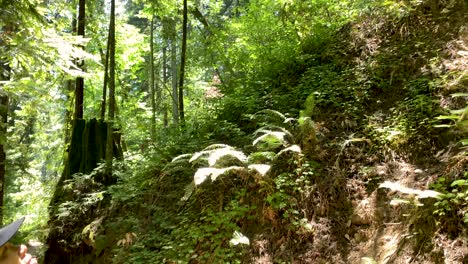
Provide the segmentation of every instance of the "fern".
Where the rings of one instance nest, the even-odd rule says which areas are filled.
[[[314,95],[312,92],[307,98],[304,104],[305,109],[300,111],[300,118],[309,117],[309,118],[312,116],[315,105],[315,100]]]
[[[287,117],[281,113],[275,110],[268,109],[264,109],[256,113],[251,116],[251,119],[265,121],[263,122],[268,122],[274,124],[279,124],[284,123],[285,120],[287,120]]]
[[[270,165],[262,164],[251,164],[253,165],[249,165],[248,168],[257,171],[260,175],[265,176],[267,174],[271,167]]]
[[[289,140],[293,140],[294,138],[294,136],[292,132],[286,128],[278,126],[272,125],[267,125],[260,128],[253,132],[253,134],[255,137],[259,134],[263,133],[267,133],[271,131],[276,131],[281,132],[285,134]]]
[[[213,151],[209,150],[205,150],[203,151],[197,152],[193,154],[194,155],[190,158],[189,162],[192,163],[195,161],[196,161],[201,158],[201,157],[205,155],[208,155]]]
[[[286,143],[285,139],[285,135],[287,135],[283,132],[277,131],[273,131],[263,130],[265,131],[261,131],[265,134],[257,138],[253,141],[253,143],[254,147],[258,143],[262,141],[266,141],[274,144],[275,146],[275,142],[271,141],[271,139],[275,139],[281,143],[279,144],[284,144]]]
[[[250,154],[248,158],[248,162],[252,164],[253,163],[264,163],[268,161],[271,162],[274,158],[276,153],[271,151],[265,151],[263,152],[255,152]]]
[[[194,176],[194,181],[195,185],[199,185],[205,181],[209,176],[211,180],[211,181],[215,181],[219,176],[229,171],[234,170],[240,170],[244,169],[243,167],[233,166],[225,168],[215,168],[209,167],[205,168],[201,168],[197,170]]]
[[[185,160],[191,157],[193,155],[191,154],[184,154],[180,155],[172,159],[171,163],[173,163],[179,160]]]
[[[202,150],[205,151],[214,150],[222,148],[226,148],[233,149],[233,147],[226,144],[213,144],[209,146]]]
[[[234,157],[241,162],[244,163],[248,160],[247,159],[246,155],[242,152],[234,150],[231,148],[226,148],[222,149],[217,149],[211,153],[208,159],[208,164],[211,166],[215,166],[218,161],[222,158],[226,156],[230,156]]]
[[[166,170],[171,169],[180,166],[187,167],[187,165],[189,162],[185,157],[184,159],[180,159],[174,160],[166,165],[163,169],[163,171],[168,171]]]
[[[293,152],[300,153],[302,152],[300,147],[297,145],[293,145],[291,146],[286,148],[278,152],[275,157],[276,158],[280,157],[283,153],[288,152]]]

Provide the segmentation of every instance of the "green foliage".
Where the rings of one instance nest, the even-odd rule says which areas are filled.
[[[316,175],[315,170],[315,165],[301,159],[291,159],[289,164],[292,168],[289,170],[280,174],[273,179],[272,186],[268,186],[268,182],[263,188],[266,190],[270,189],[265,199],[268,205],[276,211],[278,211],[281,217],[281,221],[285,226],[287,230],[299,233],[305,233],[312,232],[312,229],[307,220],[301,212],[302,207],[306,201],[300,198],[307,197],[312,192],[314,191],[314,184]]]
[[[439,216],[439,221],[443,227],[452,229],[468,224],[468,173],[464,172],[464,178],[452,181],[448,181],[446,177],[439,177],[436,183],[432,184],[432,188],[442,193],[441,198],[434,205],[435,207],[434,214]],[[464,221],[464,225],[460,223]],[[449,225],[456,225],[452,226]]]

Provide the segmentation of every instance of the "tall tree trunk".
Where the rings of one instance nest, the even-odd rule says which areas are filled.
[[[174,124],[178,124],[179,120],[179,112],[177,100],[178,96],[177,85],[177,68],[176,47],[176,25],[174,19],[171,23],[172,30],[171,35],[171,59],[172,81],[172,114]]]
[[[83,117],[83,110],[84,88],[84,81],[83,77],[77,77],[76,81],[75,102],[75,119],[82,119]],[[80,36],[85,37],[85,14],[86,0],[79,0],[78,23],[78,27],[77,34]],[[85,62],[80,62],[82,63],[78,63],[78,66],[83,69],[84,63]]]
[[[150,67],[149,71],[150,83],[150,92],[152,112],[151,124],[150,133],[152,139],[155,139],[156,131],[156,109],[155,88],[155,82],[154,51],[154,23],[155,17],[153,13],[153,15],[150,24]]]
[[[163,53],[162,66],[163,82],[161,86],[158,90],[159,105],[163,114],[163,123],[164,127],[168,127],[168,108],[166,103],[163,103],[163,97],[162,93],[163,87],[165,87],[168,82],[168,77],[167,56],[167,40],[163,40],[163,47],[162,51]]]
[[[180,68],[179,89],[179,108],[180,120],[183,125],[185,123],[184,110],[183,94],[184,90],[184,83],[185,65],[186,59],[187,37],[187,31],[188,17],[187,13],[188,11],[187,4],[187,0],[184,0],[183,19],[183,31],[182,40],[181,61]]]
[[[8,105],[8,97],[6,93],[0,88],[0,225],[2,225],[4,212],[3,214],[5,183],[5,175],[6,169],[5,171],[6,159],[6,152],[4,146],[7,140],[7,134],[6,136]]]
[[[113,146],[113,125],[115,113],[115,44],[115,0],[111,0],[111,9],[109,31],[109,101],[108,122],[107,133],[106,156],[106,173],[109,177],[112,173]]]
[[[103,120],[105,119],[106,102],[107,94],[107,85],[109,78],[108,71],[109,73],[109,47],[110,43],[109,42],[110,36],[108,35],[107,45],[105,59],[104,63],[105,67],[104,72],[103,91],[101,102],[101,110],[100,119]],[[110,35],[110,30],[109,33]]]
[[[163,42],[163,46],[162,50],[163,56],[162,61],[163,81],[164,85],[168,82],[167,65],[167,43],[164,39]]]

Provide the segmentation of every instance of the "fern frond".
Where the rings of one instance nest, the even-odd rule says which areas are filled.
[[[304,109],[300,111],[300,116],[301,118],[306,117],[311,117],[313,113],[315,106],[315,100],[314,93],[311,93],[307,98],[304,104]]]
[[[288,118],[284,120],[283,123],[286,124],[292,124],[297,122],[297,119],[295,118]]]
[[[194,181],[192,181],[192,182],[188,184],[185,188],[185,192],[183,198],[182,196],[181,201],[186,201],[190,198],[193,193],[195,189],[196,185]]]
[[[277,153],[275,157],[276,157],[276,158],[280,156],[284,153],[289,151],[299,153],[301,153],[301,148],[297,145],[293,145],[291,146],[286,148]]]
[[[256,136],[261,133],[267,133],[273,131],[279,131],[285,133],[290,139],[294,139],[294,135],[287,129],[283,127],[279,126],[272,125],[268,125],[260,128],[253,132],[253,136]]]
[[[195,161],[201,157],[201,156],[210,154],[213,151],[200,151],[195,153],[194,153],[192,157],[190,158],[189,162],[191,163]]]
[[[202,151],[206,151],[220,149],[225,149],[223,148],[229,149],[233,149],[233,147],[229,145],[225,144],[213,144],[203,149]]]
[[[278,111],[269,109],[265,109],[256,113],[251,116],[251,119],[258,119],[262,118],[263,120],[264,121],[269,120],[274,121],[278,123],[283,123],[287,118],[287,117]]]
[[[226,172],[231,170],[244,169],[243,167],[234,166],[230,166],[232,167],[222,168],[221,169],[208,167],[198,169],[194,176],[194,181],[195,185],[199,185],[205,181],[209,176],[213,182],[214,181],[218,178],[218,177]]]
[[[202,183],[216,170],[218,170],[215,168],[199,168],[194,175],[194,181],[195,185],[198,185]]]
[[[277,131],[264,130],[263,133],[265,133],[265,134],[257,138],[253,141],[253,145],[255,146],[258,142],[262,141],[266,141],[269,138],[274,138],[278,140],[282,143],[284,144],[285,142],[285,137],[286,133]]]
[[[248,168],[253,170],[257,171],[260,175],[265,176],[268,171],[269,171],[271,167],[270,165],[262,164],[251,164],[253,165],[249,165]]]
[[[177,165],[171,166],[169,168],[165,168],[162,170],[166,173],[164,174],[170,175],[176,172],[185,171],[191,170],[192,169],[185,164],[182,165],[181,164]]]
[[[187,165],[189,161],[186,159],[180,159],[173,161],[167,164],[166,165],[162,170],[162,171],[166,171],[170,168],[179,166],[183,166],[187,167]]]
[[[243,163],[247,162],[247,158],[246,156],[243,152],[234,150],[231,148],[225,148],[223,149],[217,149],[211,153],[208,159],[208,162],[210,166],[215,166],[215,165],[222,157],[226,156],[230,156],[234,157]]]
[[[227,172],[233,170],[241,170],[245,169],[243,167],[235,166],[230,166],[230,167],[219,169],[211,175],[211,180],[214,181],[221,175],[222,175]]]
[[[172,159],[171,163],[174,162],[179,161],[177,160],[187,159],[191,157],[193,155],[191,154],[183,154],[181,155],[180,155]]]
[[[255,163],[268,161],[272,161],[274,158],[276,153],[271,151],[266,151],[262,152],[254,152],[250,154],[248,158],[250,164],[251,163]]]

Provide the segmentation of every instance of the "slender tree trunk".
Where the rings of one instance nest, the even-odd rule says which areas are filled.
[[[150,68],[149,72],[150,82],[150,92],[152,112],[151,125],[150,134],[152,139],[155,139],[156,131],[156,109],[155,88],[155,82],[154,51],[154,22],[155,18],[153,14],[150,24]]]
[[[181,61],[180,68],[179,89],[179,110],[180,120],[183,125],[185,123],[184,110],[184,104],[183,100],[184,94],[184,83],[185,65],[186,59],[187,37],[187,31],[188,17],[187,13],[188,11],[187,4],[187,0],[184,0],[183,19],[183,31],[182,40]]]
[[[109,101],[108,122],[107,133],[106,156],[106,166],[107,174],[109,177],[112,173],[113,146],[113,125],[115,113],[115,44],[115,0],[111,0],[111,9],[109,31]]]
[[[167,42],[163,40],[163,46],[162,50],[163,56],[162,60],[163,60],[162,64],[163,68],[162,67],[163,75],[163,82],[165,85],[168,81],[167,66]]]
[[[83,117],[83,110],[84,88],[84,81],[83,77],[77,77],[76,81],[75,102],[75,119],[82,119]],[[86,0],[79,0],[78,23],[78,27],[77,34],[80,36],[85,37],[85,14]],[[82,68],[83,70],[84,62],[80,62],[82,63],[78,63],[78,66]]]
[[[7,134],[6,136],[8,105],[8,97],[6,93],[0,88],[0,225],[2,225],[4,212],[3,214],[5,183],[5,176],[6,168],[5,170],[6,160],[6,152],[4,146],[7,140]]]
[[[103,91],[102,99],[101,104],[101,112],[100,116],[101,120],[104,120],[105,118],[106,103],[107,93],[107,85],[109,78],[109,74],[108,76],[109,68],[108,70],[109,64],[109,42],[110,36],[108,35],[107,45],[105,59],[104,63],[105,67],[104,72]]]
[[[175,31],[175,21],[174,23],[174,34],[171,40],[171,58],[172,80],[172,106],[173,112],[172,110],[173,121],[176,125],[179,121],[179,113],[177,100],[178,96],[177,85],[177,65],[176,52]]]
[[[163,50],[162,48],[163,56],[163,69],[162,67],[163,75],[163,83],[159,90],[160,96],[160,104],[164,104],[162,105],[163,121],[164,127],[168,127],[168,108],[166,103],[163,103],[162,92],[163,88],[168,82],[168,76],[167,57],[167,40],[163,40]]]

